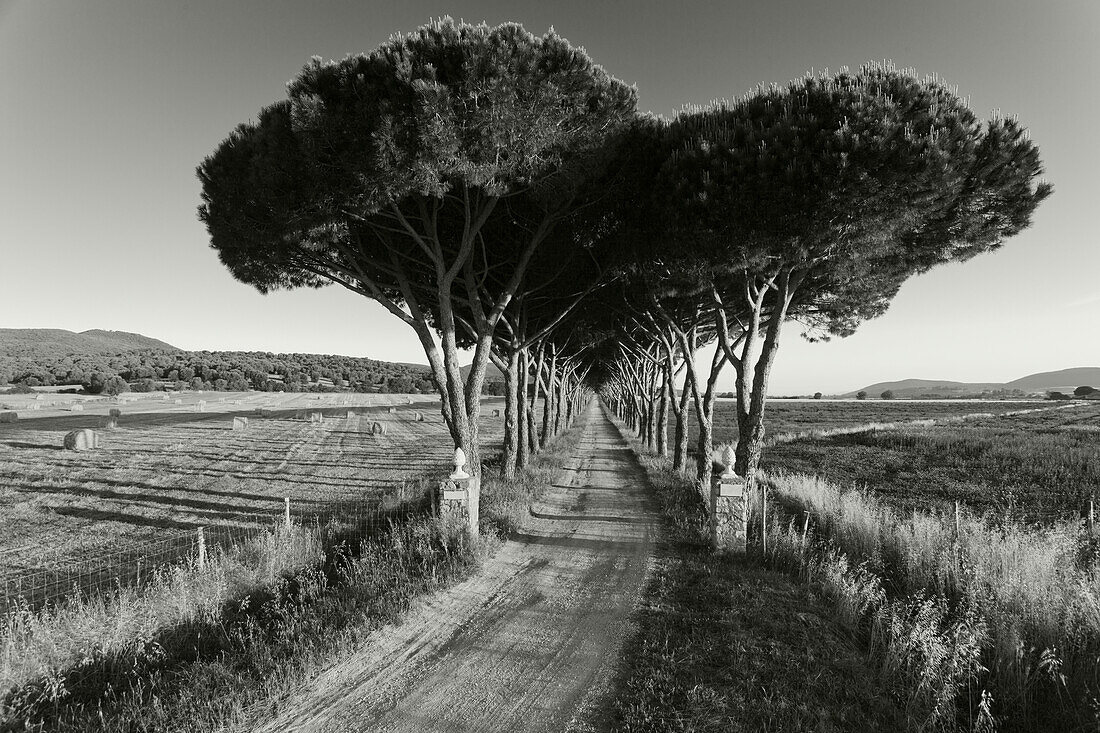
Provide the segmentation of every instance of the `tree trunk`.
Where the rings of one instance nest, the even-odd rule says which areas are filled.
[[[704,414],[698,417],[699,433],[697,444],[697,454],[696,477],[704,491],[709,491],[710,482],[712,477],[713,429],[713,401],[704,399]]]
[[[539,434],[535,424],[535,408],[540,397],[545,349],[545,344],[540,344],[533,374],[533,382],[527,414],[528,418],[528,434],[529,450],[531,454],[537,453],[540,447]]]
[[[529,414],[530,406],[528,402],[529,380],[529,355],[526,348],[520,351],[518,368],[519,386],[517,405],[519,409],[517,425],[517,440],[518,444],[517,463],[519,469],[525,469],[529,462],[530,452],[529,437],[530,416]]]
[[[780,275],[774,303],[769,317],[765,334],[752,376],[751,391],[748,400],[747,413],[743,414],[746,399],[742,393],[747,387],[749,368],[749,351],[745,349],[738,375],[738,424],[739,442],[736,453],[736,470],[746,478],[746,491],[753,491],[756,486],[756,472],[760,461],[765,431],[764,422],[764,412],[767,386],[779,345],[779,338],[792,296],[804,276],[788,271]],[[760,316],[759,310],[754,315],[754,321],[759,324]]]
[[[675,417],[673,464],[673,469],[681,472],[685,467],[689,437],[687,426],[690,392],[686,383],[679,396],[675,396],[673,383],[670,379],[669,387],[670,401]]]
[[[503,457],[501,471],[502,478],[513,479],[516,474],[518,459],[519,439],[518,428],[519,406],[519,351],[510,348],[504,370],[505,384],[505,411]]]
[[[563,427],[562,423],[565,411],[566,387],[566,382],[568,375],[563,374],[558,380],[555,411],[552,436],[556,439],[561,432]]]
[[[658,404],[656,438],[657,454],[661,457],[666,457],[668,453],[667,441],[668,437],[668,420],[669,402],[667,385],[668,381],[668,374],[666,369],[662,368],[661,372],[662,374]]]
[[[551,358],[547,373],[547,382],[545,386],[544,401],[544,408],[539,442],[540,448],[544,448],[549,442],[551,438],[550,432],[552,425],[555,404],[554,393],[557,376],[556,370],[557,358],[556,347],[551,346]]]

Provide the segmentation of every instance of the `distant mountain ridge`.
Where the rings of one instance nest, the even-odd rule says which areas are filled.
[[[947,397],[988,392],[1020,390],[1025,393],[1056,391],[1070,392],[1078,386],[1088,385],[1100,389],[1100,367],[1077,367],[1067,369],[1031,374],[1009,382],[1001,383],[973,383],[939,380],[913,379],[876,383],[842,395],[848,397],[856,395],[858,391],[864,391],[875,398],[888,389],[898,398],[938,395]]]
[[[0,328],[0,355],[19,356],[82,354],[114,354],[144,350],[180,351],[178,348],[160,340],[129,332],[94,329],[78,333],[62,329],[22,329]]]

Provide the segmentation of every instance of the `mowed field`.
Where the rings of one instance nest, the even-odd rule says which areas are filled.
[[[0,574],[92,562],[118,549],[204,527],[246,527],[275,522],[289,496],[293,515],[302,519],[331,510],[334,505],[360,503],[402,493],[402,486],[447,470],[453,450],[434,395],[218,393],[132,395],[120,402],[106,398],[3,396],[4,404],[19,411],[19,421],[0,425],[0,568]],[[102,442],[100,449],[83,453],[61,449],[66,432],[85,427],[96,429]],[[500,401],[486,401],[482,415],[482,442],[490,451],[502,436],[503,418],[491,416]],[[103,430],[110,408],[122,410],[117,429]],[[234,415],[249,418],[247,430],[231,430]],[[384,436],[370,434],[375,420],[387,426]],[[321,426],[310,422],[309,414],[320,411],[326,416]]]

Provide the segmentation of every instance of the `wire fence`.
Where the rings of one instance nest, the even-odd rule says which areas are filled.
[[[430,513],[431,504],[425,495],[398,498],[354,497],[317,504],[295,503],[286,497],[275,510],[233,516],[233,523],[162,531],[156,539],[124,543],[110,548],[40,558],[40,567],[0,572],[0,616],[16,609],[37,610],[48,604],[53,605],[100,596],[126,588],[140,588],[156,579],[158,573],[172,566],[203,566],[207,557],[242,547],[263,535],[277,534],[282,527],[298,527],[313,530],[325,549],[341,544],[355,545],[413,517]]]

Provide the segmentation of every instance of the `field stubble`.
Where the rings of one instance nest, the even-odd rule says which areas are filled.
[[[332,516],[375,513],[401,502],[422,477],[439,474],[450,466],[451,450],[437,405],[426,397],[401,395],[218,393],[212,395],[184,394],[186,404],[148,398],[119,404],[107,401],[89,402],[79,415],[38,411],[0,429],[0,546],[0,573],[9,585],[31,573],[61,575],[73,581],[104,583],[145,559],[147,575],[156,559],[172,560],[194,552],[198,527],[206,527],[210,537],[236,541],[256,531],[270,529],[283,515],[287,496],[296,523],[323,522]],[[122,411],[117,430],[103,430],[100,450],[79,453],[61,450],[61,437],[74,427],[99,426],[113,406]],[[485,409],[481,428],[489,446],[501,435],[502,421]],[[231,430],[233,415],[249,416],[247,430]],[[388,426],[385,435],[370,434],[375,420]],[[312,411],[325,414],[323,425],[309,422]],[[199,399],[205,400],[204,413],[195,412]]]

